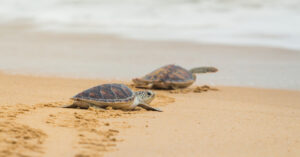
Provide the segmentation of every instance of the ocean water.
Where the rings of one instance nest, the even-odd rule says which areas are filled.
[[[30,74],[63,76],[80,78],[123,79],[129,80],[134,77],[142,76],[160,66],[172,63],[180,65],[189,69],[198,66],[215,66],[221,70],[217,73],[213,74],[198,75],[197,84],[261,87],[300,90],[300,0],[0,0],[0,23],[21,22],[32,23],[34,27],[28,35],[18,37],[18,32],[9,32],[16,33],[11,36],[4,30],[0,30],[0,71]],[[268,49],[260,48],[250,50],[246,48],[230,49],[216,49],[212,47],[208,49],[189,43],[169,45],[164,42],[141,42],[98,40],[93,40],[80,44],[84,40],[77,40],[70,38],[63,40],[53,41],[53,39],[41,38],[33,35],[39,31],[50,31],[59,32],[112,34],[126,38],[150,40],[189,41],[203,43],[217,43],[233,45],[263,46],[295,49],[299,51],[289,51],[281,49]]]
[[[151,40],[168,40],[191,41],[205,43],[213,43],[268,46],[295,49],[300,49],[300,0],[0,0],[0,23],[15,21],[29,21],[36,25],[38,30],[65,32],[96,33],[115,34],[124,37]]]

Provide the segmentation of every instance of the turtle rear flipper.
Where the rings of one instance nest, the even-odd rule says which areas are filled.
[[[135,85],[135,87],[140,88],[144,88],[148,89],[152,88],[153,84],[151,81],[146,81],[142,79],[138,78],[136,78],[132,79],[132,80]]]
[[[77,108],[77,105],[75,104],[70,104],[66,105],[60,106],[60,108]]]
[[[72,104],[61,106],[63,108],[79,108],[88,109],[90,105],[89,103],[81,101],[79,102],[80,101],[76,101]]]
[[[218,69],[214,67],[196,67],[198,68],[194,68],[188,71],[192,72],[190,73],[202,73],[217,72],[218,70]]]
[[[152,107],[144,103],[140,103],[139,105],[138,103],[138,106],[144,108],[144,109],[154,111],[163,112],[163,111],[157,108]]]

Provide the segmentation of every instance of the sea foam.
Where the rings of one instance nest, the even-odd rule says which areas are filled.
[[[161,40],[173,40],[190,41],[206,43],[238,44],[243,45],[253,45],[279,47],[295,49],[300,49],[300,0],[50,0],[0,0],[0,22],[20,20],[28,20],[34,23],[42,30],[67,32],[98,33],[116,34],[121,36],[140,39]]]

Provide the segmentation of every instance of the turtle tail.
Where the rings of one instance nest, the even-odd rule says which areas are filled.
[[[189,71],[192,73],[202,73],[217,72],[218,70],[218,69],[214,67],[196,67],[198,68],[194,68]]]

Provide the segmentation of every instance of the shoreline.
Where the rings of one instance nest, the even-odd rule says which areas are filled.
[[[116,82],[128,84],[132,83],[132,80],[130,79],[122,79],[104,78],[89,78],[79,77],[63,76],[51,75],[43,74],[45,75],[39,74],[30,73],[12,72],[0,70],[0,76],[2,75],[15,76],[30,77],[46,79],[49,78],[63,79],[68,80],[68,79],[73,80],[77,80],[96,81],[102,81],[106,83],[112,83]],[[202,86],[209,86],[225,88],[242,88],[251,89],[266,90],[279,91],[283,91],[300,92],[300,89],[294,89],[276,88],[266,88],[262,87],[246,86],[236,86],[220,85],[202,84],[197,84],[195,83],[191,85],[191,87]]]
[[[31,33],[35,35],[45,35],[51,37],[59,36],[63,36],[67,37],[69,36],[78,37],[82,37],[98,39],[113,40],[120,40],[136,42],[140,41],[141,42],[147,42],[152,43],[159,42],[168,43],[183,44],[198,45],[206,47],[217,46],[219,46],[223,48],[230,47],[243,48],[250,49],[254,48],[271,49],[276,49],[281,51],[294,52],[300,52],[300,49],[295,49],[291,48],[281,47],[262,45],[247,45],[230,43],[228,44],[224,43],[202,42],[192,41],[186,40],[158,39],[138,39],[116,34],[111,33],[89,32],[76,32],[58,31],[43,29],[38,28],[37,25],[32,22],[19,20],[20,21],[10,21],[2,23],[0,23],[1,33],[6,34],[5,32],[10,33],[17,31],[18,33],[22,33],[26,34]]]
[[[0,156],[14,156],[18,155],[39,156],[115,156],[197,156],[202,155],[214,157],[222,155],[234,157],[243,156],[271,156],[275,155],[295,157],[300,155],[300,137],[298,133],[300,129],[300,105],[300,91],[296,91],[216,86],[219,91],[210,91],[198,93],[189,92],[185,93],[172,93],[162,90],[155,90],[157,96],[151,105],[161,108],[164,112],[159,113],[138,109],[134,111],[108,110],[104,111],[58,108],[70,102],[69,97],[83,90],[99,84],[112,82],[111,80],[62,78],[56,77],[42,77],[23,75],[13,75],[0,73],[0,82],[3,86],[0,90],[0,143]],[[120,80],[116,82],[128,84],[128,82]]]

